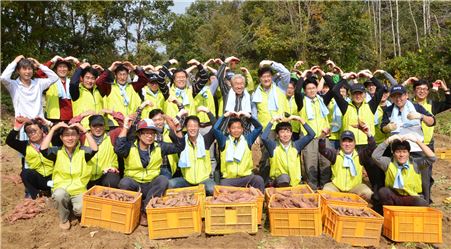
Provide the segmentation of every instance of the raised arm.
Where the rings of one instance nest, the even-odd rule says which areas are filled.
[[[194,60],[189,60],[191,61],[187,62],[197,66],[199,74],[199,79],[193,84],[192,91],[193,98],[199,93],[206,84],[208,81],[208,75],[204,68],[202,64],[201,64],[196,60],[192,59]]]
[[[249,148],[251,149],[252,145],[260,134],[261,133],[263,128],[260,122],[254,117],[247,113],[246,114],[242,114],[249,118],[251,123],[254,127],[254,131],[253,129],[250,133],[245,136],[248,143]]]
[[[264,145],[269,153],[270,157],[273,157],[274,151],[275,147],[276,149],[277,144],[276,142],[268,138],[273,124],[272,119],[267,125],[264,130],[264,131],[261,136],[261,140],[262,140]]]
[[[298,116],[292,116],[293,120],[296,120],[300,122],[303,126],[307,132],[307,135],[304,136],[300,138],[294,142],[294,146],[297,150],[299,154],[300,153],[302,149],[314,139],[316,135],[312,128],[305,122],[305,120]]]
[[[71,97],[72,101],[74,101],[78,100],[80,94],[79,87],[81,75],[83,68],[81,67],[85,65],[83,64],[78,67],[71,78],[69,86],[69,90]]]
[[[334,98],[335,98],[337,104],[343,114],[343,116],[346,112],[348,107],[348,103],[340,93],[340,89],[346,84],[347,84],[346,80],[343,79],[331,89]]]
[[[220,117],[222,118],[219,118],[213,127],[214,134],[218,143],[218,144],[220,151],[224,150],[227,139],[227,138],[221,130],[220,128],[225,119],[226,120],[224,116]]]
[[[284,92],[286,92],[288,85],[290,81],[290,72],[283,64],[273,61],[272,62],[270,67],[280,75],[280,78],[276,83],[280,89],[281,88]]]

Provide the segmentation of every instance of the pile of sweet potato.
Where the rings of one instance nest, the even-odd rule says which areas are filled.
[[[289,190],[280,190],[276,188],[272,187],[271,187],[267,189],[270,196],[277,193],[278,194],[282,195],[286,197],[290,197],[294,195],[295,194],[305,194],[312,193],[306,188],[300,188]]]
[[[219,188],[219,193],[214,196],[211,201],[211,203],[217,203],[215,204],[226,203],[237,203],[250,202],[254,202],[258,199],[257,198],[262,196],[261,192],[257,189],[253,187],[248,187],[250,188],[242,189],[235,189]]]
[[[336,197],[326,194],[321,195],[326,199],[329,200],[339,201],[348,202],[355,202],[364,203],[365,201],[359,198],[354,199],[349,196]]]
[[[17,204],[12,213],[6,216],[5,220],[11,223],[13,223],[18,220],[21,219],[28,219],[32,218],[45,211],[46,209],[46,198],[38,198],[34,200],[32,199],[26,199],[21,203]]]
[[[337,211],[340,215],[347,216],[367,217],[377,217],[368,210],[366,210],[363,208],[354,208],[338,206],[333,206],[332,208]]]
[[[99,197],[109,199],[127,202],[131,202],[131,201],[135,200],[135,197],[132,195],[125,193],[117,191],[113,191],[108,189],[104,189],[104,190],[98,192],[94,192],[90,194],[90,195]]]
[[[198,201],[197,200],[194,193],[193,192],[183,191],[185,192],[180,192],[176,194],[172,194],[165,197],[156,197],[152,198],[149,202],[149,207],[158,208],[173,207],[192,206],[196,205]]]
[[[318,207],[318,203],[317,199],[313,196],[298,195],[292,196],[285,196],[278,193],[276,193],[270,203],[270,207],[277,208],[314,208]]]

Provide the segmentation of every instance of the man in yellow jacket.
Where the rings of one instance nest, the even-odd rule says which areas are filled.
[[[393,135],[378,146],[372,154],[372,158],[376,161],[378,166],[385,172],[385,187],[379,188],[379,197],[382,205],[413,206],[428,206],[429,201],[423,198],[422,179],[420,171],[425,168],[431,166],[436,159],[435,153],[412,133],[404,135]],[[409,140],[419,146],[423,152],[425,156],[416,158],[411,157]],[[391,158],[383,156],[385,151],[390,144],[393,156]]]
[[[352,131],[346,130],[341,133],[340,142],[340,150],[336,150],[332,148],[327,148],[324,142],[325,132],[323,132],[319,144],[319,153],[321,154],[331,162],[332,177],[330,182],[324,185],[323,190],[335,192],[347,192],[354,193],[362,197],[367,201],[370,201],[373,193],[369,187],[362,182],[362,177],[363,167],[371,158],[371,154],[374,150],[376,146],[375,139],[371,134],[368,127],[364,127],[363,129],[368,138],[368,145],[357,150],[356,149],[355,135]]]
[[[90,133],[86,133],[86,129],[79,123],[68,125],[62,121],[51,128],[50,132],[44,139],[41,144],[41,153],[48,159],[54,162],[54,168],[52,177],[53,185],[52,190],[53,192],[52,197],[59,212],[60,220],[60,227],[64,230],[70,229],[70,225],[69,217],[71,210],[69,207],[72,206],[72,210],[75,216],[80,216],[82,209],[82,195],[87,189],[86,187],[91,177],[91,169],[87,162],[97,153],[98,148],[95,141]],[[49,147],[52,137],[58,129],[61,133],[60,138],[63,144],[61,148],[53,146]],[[86,138],[90,147],[82,146],[79,141],[80,134],[86,134]]]
[[[151,198],[163,195],[168,186],[168,179],[164,176],[160,174],[160,169],[164,156],[171,154],[178,153],[185,147],[185,141],[181,133],[177,131],[178,143],[173,143],[157,142],[155,139],[157,133],[161,133],[160,129],[156,127],[152,120],[146,119],[139,121],[136,127],[136,139],[127,137],[127,134],[132,126],[132,118],[126,117],[124,121],[124,125],[116,141],[115,147],[115,151],[119,158],[124,158],[124,176],[119,183],[119,188],[134,191],[141,191],[143,195],[141,209],[141,215],[140,224],[147,227],[147,222],[146,207]]]
[[[215,182],[211,177],[212,167],[210,159],[210,153],[209,149],[211,145],[215,140],[214,131],[212,129],[204,135],[200,134],[200,119],[196,116],[188,116],[185,120],[185,125],[188,133],[185,136],[185,149],[181,152],[178,166],[181,170],[183,177],[172,178],[169,182],[169,188],[175,188],[186,187],[200,184],[204,184],[206,193],[208,195],[213,195]],[[213,126],[216,120],[212,112],[210,112],[208,108],[204,106],[199,106],[196,111],[206,113],[209,117]]]

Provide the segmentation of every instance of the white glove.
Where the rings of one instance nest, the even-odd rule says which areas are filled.
[[[410,112],[407,116],[407,117],[409,120],[413,120],[418,119],[418,120],[422,118],[423,116],[424,115],[417,112]]]
[[[391,122],[386,125],[386,126],[389,131],[393,131],[397,129],[398,128],[396,123],[392,122]]]
[[[260,68],[264,67],[268,67],[272,65],[273,61],[269,60],[264,60],[260,62],[259,66]]]
[[[418,138],[415,134],[411,133],[407,134],[406,134],[401,137],[404,140],[408,140],[412,142],[417,143],[419,139]]]
[[[388,137],[386,141],[390,144],[394,141],[397,140],[402,140],[402,137],[399,135],[393,135],[389,137],[389,139]]]

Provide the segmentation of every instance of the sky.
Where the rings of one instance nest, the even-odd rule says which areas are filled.
[[[174,0],[174,6],[173,6],[170,8],[173,12],[177,14],[181,14],[185,13],[185,9],[192,3],[195,1],[193,0]]]

